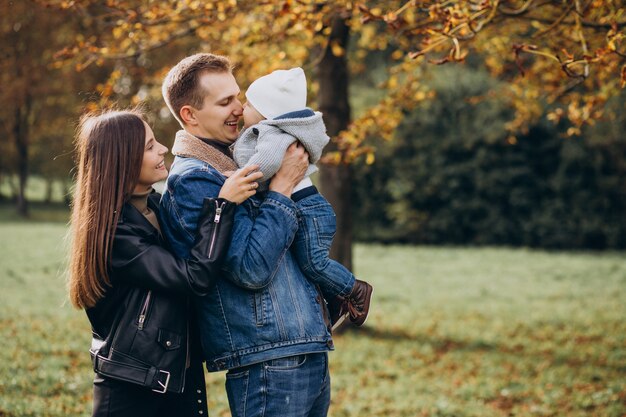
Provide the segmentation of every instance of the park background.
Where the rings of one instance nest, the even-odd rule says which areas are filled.
[[[157,138],[170,148],[177,125],[160,97],[160,83],[167,70],[184,56],[202,51],[229,55],[237,65],[235,73],[243,92],[252,80],[274,69],[303,66],[309,79],[309,106],[322,111],[332,140],[315,181],[337,210],[339,227],[332,255],[376,287],[372,315],[363,329],[347,328],[335,336],[337,350],[331,354],[333,392],[330,416],[626,416],[626,216],[626,113],[623,87],[626,81],[625,8],[621,1],[253,1],[7,0],[0,3],[0,284],[0,340],[0,416],[86,416],[91,408],[90,330],[84,313],[71,309],[65,295],[66,240],[73,175],[73,134],[81,113],[114,106],[145,105]],[[210,415],[229,416],[222,373],[208,375]]]

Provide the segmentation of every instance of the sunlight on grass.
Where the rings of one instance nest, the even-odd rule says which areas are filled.
[[[581,416],[623,416],[626,412],[626,279],[624,253],[552,253],[520,249],[414,247],[358,245],[355,252],[356,275],[375,284],[372,315],[363,329],[352,329],[335,336],[336,350],[330,354],[333,394],[330,416],[338,417],[359,416]],[[64,260],[66,256],[65,225],[57,223],[0,223],[0,276],[4,287],[0,294],[0,335],[6,344],[0,353],[0,416],[85,416],[91,408],[91,370],[88,352],[90,329],[84,313],[71,309],[65,302]],[[221,373],[208,375],[209,407],[211,416],[230,416]]]

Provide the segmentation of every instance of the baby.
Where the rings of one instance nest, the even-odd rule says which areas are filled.
[[[298,229],[292,247],[296,259],[307,278],[319,285],[328,303],[334,329],[348,317],[357,326],[362,325],[367,318],[373,287],[366,282],[356,279],[350,271],[339,263],[329,258],[329,252],[336,229],[335,214],[330,204],[318,191],[308,177],[319,169],[314,165],[320,158],[324,147],[329,140],[321,114],[306,107],[307,89],[305,74],[301,67],[288,70],[277,70],[254,81],[247,90],[243,113],[244,129],[232,147],[234,160],[241,167],[253,164],[258,164],[263,175],[260,181],[259,190],[266,190],[268,181],[279,169],[288,146],[297,140],[304,146],[309,155],[310,164],[304,178],[294,189],[292,198],[296,205],[298,218]]]

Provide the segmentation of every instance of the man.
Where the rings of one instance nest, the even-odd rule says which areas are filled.
[[[226,387],[232,416],[326,416],[330,401],[330,384],[327,352],[333,348],[326,308],[318,288],[306,279],[289,250],[297,229],[296,207],[290,197],[294,187],[303,177],[308,165],[308,157],[301,147],[294,144],[289,149],[281,167],[270,183],[268,194],[251,198],[236,208],[231,244],[224,261],[224,276],[206,297],[195,299],[204,354],[209,371],[228,370]],[[244,110],[238,98],[240,91],[227,58],[210,54],[197,54],[184,59],[171,69],[163,83],[163,96],[168,106],[183,128],[177,135],[172,151],[176,156],[161,203],[163,231],[178,255],[187,257],[192,246],[197,222],[204,197],[217,197],[226,172],[237,168],[228,148],[238,137],[238,122]]]

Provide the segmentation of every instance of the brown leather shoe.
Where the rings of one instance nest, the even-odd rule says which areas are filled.
[[[373,287],[366,282],[357,279],[351,292],[347,298],[347,307],[349,312],[350,320],[354,325],[359,326],[364,324],[368,316]]]

